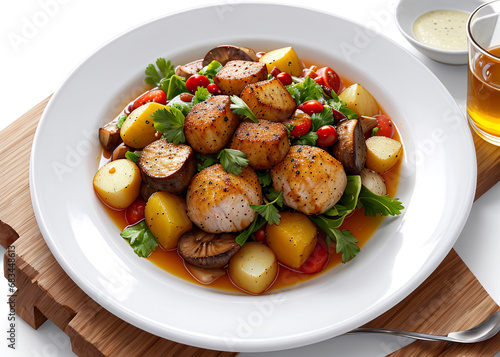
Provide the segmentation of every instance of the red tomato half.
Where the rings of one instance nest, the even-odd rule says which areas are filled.
[[[375,117],[378,121],[377,125],[378,131],[377,129],[374,135],[377,136],[385,136],[389,138],[392,138],[394,134],[394,127],[391,120],[386,116],[384,115],[376,115]]]
[[[329,257],[328,247],[324,239],[319,236],[317,242],[315,249],[311,255],[306,261],[299,269],[301,272],[309,274],[316,273],[320,271],[325,267]]]
[[[301,123],[295,126],[291,132],[291,135],[295,137],[299,137],[304,135],[308,133],[311,128],[312,124],[312,122],[311,118],[307,117],[305,117]]]
[[[135,224],[145,218],[144,211],[146,203],[141,197],[138,197],[126,210],[125,214],[127,223],[128,225],[132,225]]]
[[[321,147],[328,147],[332,145],[338,140],[338,136],[335,128],[331,125],[325,125],[323,126],[317,130],[318,140],[317,138],[316,144]]]
[[[207,77],[203,75],[195,74],[188,78],[186,82],[186,86],[189,91],[194,94],[196,91],[198,87],[202,87],[207,88],[210,83],[210,81]]]
[[[315,100],[309,100],[299,105],[298,108],[304,112],[309,115],[313,115],[315,113],[320,113],[322,112],[324,108],[322,104],[319,101]]]
[[[156,89],[145,93],[135,100],[132,106],[131,111],[132,111],[147,103],[152,102],[154,102],[165,105],[167,101],[166,95],[164,91],[160,89]]]
[[[316,74],[323,79],[324,83],[325,86],[335,91],[335,93],[339,94],[341,89],[343,85],[340,78],[336,72],[332,69],[329,67],[324,67],[317,70]]]

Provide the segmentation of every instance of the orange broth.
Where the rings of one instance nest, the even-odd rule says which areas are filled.
[[[172,250],[166,251],[159,244],[157,248],[147,259],[158,267],[175,276],[193,283],[227,291],[236,292],[241,292],[241,290],[233,284],[227,274],[219,278],[210,284],[203,284],[196,280],[186,268],[183,259],[178,255],[177,250]],[[344,230],[349,230],[358,241],[358,245],[361,249],[373,235],[383,221],[384,217],[380,216],[374,217],[364,216],[364,209],[358,209],[346,218],[339,229]],[[281,264],[275,281],[267,291],[271,291],[292,286],[316,277],[342,263],[341,254],[335,253],[335,244],[332,244],[329,248],[330,255],[327,264],[323,270],[314,274],[306,274],[295,271]],[[402,160],[401,157],[397,164],[392,168],[384,173],[380,174],[386,183],[388,195],[394,197],[398,186]],[[127,226],[125,216],[125,211],[118,211],[104,205],[105,208],[111,218],[121,231]],[[101,158],[99,167],[108,162],[112,154],[108,152],[103,152]],[[341,76],[342,82],[346,88],[354,83]],[[399,133],[396,127],[393,139],[401,142]],[[304,61],[307,69],[312,62]],[[382,114],[386,115],[390,118],[383,109],[379,106]]]

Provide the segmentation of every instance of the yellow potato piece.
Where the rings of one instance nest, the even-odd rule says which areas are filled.
[[[267,241],[268,245],[276,255],[279,262],[293,268],[299,268],[309,257],[312,253],[317,243],[317,233],[316,228],[309,218],[302,213],[282,212],[279,225],[267,225],[266,229]]]
[[[101,200],[107,205],[116,209],[124,209],[131,205],[138,196],[140,191],[141,179],[140,169],[131,161],[127,159],[120,159],[111,162],[100,168],[95,175],[93,180],[93,184],[95,191]]]
[[[256,242],[249,242],[244,244],[237,254],[231,258],[228,268],[228,272],[232,282],[243,290],[255,294],[259,294],[266,290],[275,280],[278,270],[278,265],[275,255],[272,250],[263,244]]]
[[[157,192],[149,197],[145,207],[145,220],[148,227],[163,248],[167,250],[174,249],[177,247],[178,240],[180,236],[192,228],[193,226],[186,213],[186,201],[180,196],[166,192]]]
[[[379,173],[385,172],[394,166],[399,160],[402,150],[402,146],[400,142],[390,138],[382,136],[374,136],[366,140],[367,153],[366,167],[369,169]]]
[[[339,98],[346,103],[347,107],[355,111],[358,115],[371,117],[379,113],[380,110],[376,101],[369,91],[367,90],[359,84],[353,84],[340,93]]]
[[[156,110],[167,107],[161,104],[153,102],[143,105],[132,112],[124,122],[120,130],[120,135],[124,143],[129,146],[137,149],[141,149],[158,139],[156,135],[157,131],[154,127],[153,119],[150,117]]]
[[[300,76],[302,72],[302,65],[297,55],[291,46],[284,48],[278,49],[265,53],[259,60],[260,63],[265,63],[269,74],[276,66],[281,72],[286,72],[293,76]]]

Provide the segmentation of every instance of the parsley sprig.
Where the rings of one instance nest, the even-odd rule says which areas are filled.
[[[230,96],[232,103],[230,106],[231,111],[236,114],[241,115],[253,121],[254,122],[258,122],[258,119],[246,103],[239,97],[235,95]]]
[[[323,97],[323,88],[311,78],[307,75],[304,79],[300,78],[293,78],[297,83],[286,86],[287,90],[294,99],[297,105],[299,105],[309,100],[316,100],[320,101]]]
[[[211,83],[213,83],[213,79],[218,72],[223,68],[222,64],[215,60],[214,59],[211,63],[201,69],[198,73],[199,74],[204,75],[209,79]]]
[[[169,78],[175,74],[175,69],[170,60],[167,61],[165,58],[157,58],[156,63],[157,69],[154,64],[150,64],[146,67],[145,74],[148,76],[145,78],[145,82],[151,85],[156,86],[160,86],[160,81],[164,78]]]
[[[392,215],[392,216],[401,214],[401,210],[405,208],[404,207],[399,199],[395,198],[391,198],[387,196],[376,195],[364,186],[362,186],[359,196],[358,201],[358,206],[361,206],[365,208],[365,215],[370,216],[375,216],[378,214],[385,216]]]
[[[248,160],[246,155],[242,151],[238,150],[225,148],[220,151],[217,157],[220,161],[221,165],[222,165],[226,172],[231,173],[239,176],[242,172],[242,167],[248,166]]]
[[[332,99],[328,98],[326,100],[326,104],[331,107],[341,112],[349,119],[356,119],[358,118],[358,114],[354,111],[352,109],[348,108],[345,102],[341,100],[340,99],[336,93],[332,90],[331,95]]]
[[[259,229],[265,224],[266,224],[266,220],[258,214],[257,216],[254,220],[251,225],[241,232],[235,239],[237,243],[241,246],[246,243],[249,237]]]
[[[277,196],[274,200],[263,205],[251,205],[251,208],[255,211],[266,220],[268,224],[274,224],[278,225],[281,217],[279,212],[275,205],[276,204],[281,207],[283,207],[283,203],[282,192],[279,192]]]
[[[164,138],[166,138],[168,142],[171,142],[176,145],[180,143],[184,143],[186,141],[184,133],[184,122],[185,118],[182,112],[178,109],[174,107],[170,107],[166,108],[162,108],[155,111],[151,116],[154,122],[154,126],[156,130],[162,133]]]
[[[193,106],[199,103],[203,102],[207,100],[212,96],[208,90],[207,88],[202,87],[198,87],[191,102],[191,106]]]
[[[123,230],[120,234],[122,237],[129,241],[130,246],[131,246],[136,254],[140,257],[145,257],[149,256],[152,252],[156,250],[158,243],[156,239],[146,225],[145,221],[141,221],[141,222],[131,226],[129,226]]]

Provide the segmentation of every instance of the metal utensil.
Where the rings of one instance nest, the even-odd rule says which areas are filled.
[[[484,341],[493,337],[500,331],[500,312],[496,312],[490,316],[478,325],[468,330],[450,333],[446,336],[425,334],[421,333],[404,331],[392,329],[378,328],[358,328],[346,333],[348,334],[371,333],[380,333],[405,337],[419,340],[436,341],[443,341],[461,343],[474,343]]]

